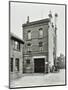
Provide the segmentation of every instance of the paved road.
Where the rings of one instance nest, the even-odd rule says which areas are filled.
[[[22,78],[20,78],[10,82],[10,86],[14,88],[15,87],[23,87],[36,86],[44,86],[51,85],[55,85],[59,84],[57,85],[65,84],[65,70],[60,70],[60,72],[59,73],[55,73],[43,74],[37,74],[27,75],[23,75]]]

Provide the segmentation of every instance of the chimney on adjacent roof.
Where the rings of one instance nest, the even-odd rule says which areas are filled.
[[[27,16],[27,23],[29,23],[29,16]]]

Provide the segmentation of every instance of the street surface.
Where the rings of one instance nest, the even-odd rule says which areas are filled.
[[[60,71],[60,72],[55,73],[41,74],[33,73],[35,74],[25,74],[20,78],[10,82],[10,86],[11,88],[20,87],[24,87],[37,86],[41,86],[54,85],[60,85],[65,84],[65,70],[63,69],[61,70]]]

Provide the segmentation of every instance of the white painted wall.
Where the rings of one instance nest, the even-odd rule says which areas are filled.
[[[53,37],[54,31],[51,25],[51,23],[49,23],[48,36],[48,54],[49,64],[50,66],[54,65],[53,54]]]

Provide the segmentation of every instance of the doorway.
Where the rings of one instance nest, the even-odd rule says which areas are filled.
[[[45,69],[45,58],[35,58],[34,61],[34,72],[37,73],[44,73]]]

